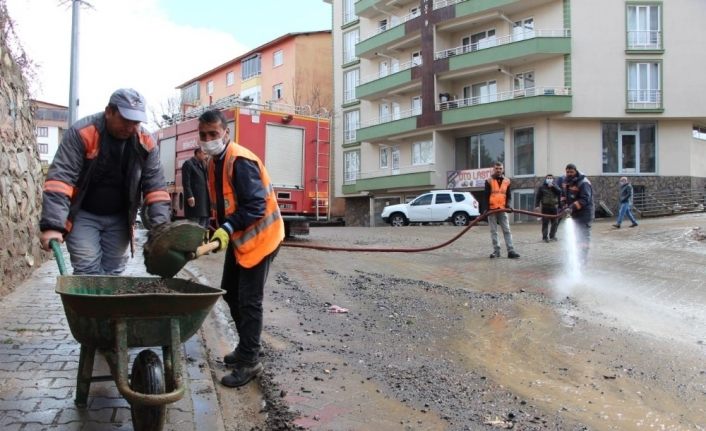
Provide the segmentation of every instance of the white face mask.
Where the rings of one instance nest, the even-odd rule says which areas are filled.
[[[554,180],[552,179],[546,179],[545,181],[547,185],[551,185],[549,186],[553,185]]]
[[[220,138],[209,141],[199,141],[199,144],[204,153],[211,156],[216,156],[222,153],[226,145],[224,141],[225,136]]]

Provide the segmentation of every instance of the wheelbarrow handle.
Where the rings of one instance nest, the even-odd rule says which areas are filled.
[[[60,274],[63,276],[67,273],[65,264],[63,256],[59,243],[56,239],[52,239],[48,242],[52,250],[58,265]]]
[[[217,249],[221,246],[219,241],[213,241],[198,247],[194,252],[189,253],[189,259],[195,259]]]

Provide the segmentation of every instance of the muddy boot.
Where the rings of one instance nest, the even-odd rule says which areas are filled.
[[[239,387],[245,385],[263,372],[264,366],[259,362],[249,366],[242,365],[238,365],[230,374],[226,375],[221,379],[221,383],[225,386],[230,387]]]

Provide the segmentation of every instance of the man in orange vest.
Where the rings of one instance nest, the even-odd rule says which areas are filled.
[[[263,305],[264,287],[270,267],[284,238],[284,225],[269,175],[262,161],[248,149],[230,140],[226,119],[222,111],[212,110],[204,113],[198,119],[199,146],[210,158],[208,166],[208,185],[212,211],[220,227],[212,235],[211,240],[220,242],[220,246],[216,251],[226,251],[221,287],[225,291],[224,300],[228,305],[237,330],[239,340],[236,348],[224,357],[225,364],[233,368],[232,372],[221,379],[222,384],[229,387],[241,387],[262,373],[263,367],[259,360],[263,322]]]
[[[485,185],[485,192],[487,199],[487,207],[488,211],[510,208],[511,193],[510,190],[510,180],[504,177],[504,167],[502,162],[495,162],[492,177],[486,180]],[[514,249],[507,213],[505,212],[497,212],[487,217],[490,228],[492,242],[494,250],[489,257],[493,259],[501,256],[497,230],[498,224],[501,225],[508,254],[508,258],[515,259],[521,257]]]

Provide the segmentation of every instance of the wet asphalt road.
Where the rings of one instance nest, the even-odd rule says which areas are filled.
[[[566,252],[562,227],[559,243],[542,243],[539,224],[513,225],[513,236],[521,259],[487,259],[491,249],[487,225],[475,227],[449,247],[425,253],[351,253],[282,248],[270,273],[265,300],[265,353],[266,377],[258,382],[267,396],[262,416],[250,415],[256,426],[272,429],[301,427],[322,430],[395,429],[464,430],[508,428],[526,430],[543,429],[640,430],[645,429],[706,430],[706,306],[704,213],[667,218],[642,220],[639,228],[614,230],[609,219],[594,224],[590,262],[580,276],[565,273],[564,264]],[[452,226],[410,226],[401,228],[313,228],[310,236],[296,243],[353,247],[423,247],[446,241],[461,230]],[[219,284],[222,255],[210,255],[188,264],[213,284]],[[331,304],[349,309],[347,313],[328,313]],[[226,429],[250,429],[244,422]],[[256,403],[258,394],[249,394]]]

